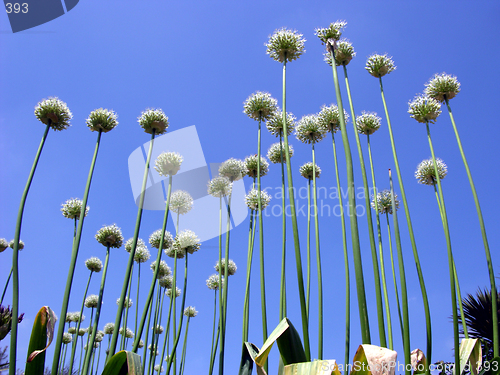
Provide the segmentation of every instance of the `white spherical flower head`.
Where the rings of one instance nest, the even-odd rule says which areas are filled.
[[[84,328],[80,328],[78,332],[78,336],[80,336],[80,337],[85,335],[87,333],[88,329]]]
[[[176,247],[175,242],[172,246],[165,250],[164,251],[167,256],[174,259],[174,258],[181,259],[185,257],[185,250],[181,249],[177,246]]]
[[[122,246],[123,240],[123,236],[120,228],[115,224],[108,226],[104,226],[103,228],[99,229],[95,237],[98,242],[105,246],[108,246],[114,248],[118,248]]]
[[[158,229],[150,235],[149,240],[150,245],[155,248],[158,249],[160,248],[160,244],[162,239],[162,230]],[[162,249],[166,249],[173,245],[173,238],[169,231],[165,231],[163,237]]]
[[[159,365],[155,365],[154,367],[154,371],[160,373],[164,371],[164,367],[158,364]]]
[[[65,322],[68,323],[73,322],[73,316],[72,318],[73,313],[69,312],[66,315],[66,317]]]
[[[115,326],[114,323],[107,323],[104,327],[104,329],[103,330],[105,334],[109,334],[110,335],[114,333]]]
[[[255,211],[258,210],[258,204],[259,200],[258,195],[258,191],[257,189],[253,189],[249,191],[249,192],[245,197],[245,201],[247,205],[250,209]],[[269,204],[271,199],[271,196],[265,191],[261,191],[261,207],[263,211]]]
[[[127,240],[125,244],[125,249],[129,254],[132,250],[133,240],[135,239],[131,238]],[[146,245],[142,239],[138,238],[136,244],[136,252],[137,252],[139,248],[147,248]]]
[[[72,339],[72,335],[68,332],[64,332],[63,335],[62,341],[64,345],[71,343],[73,338]]]
[[[432,158],[431,159],[423,160],[417,167],[415,174],[416,178],[420,184],[431,185],[436,185],[437,181],[434,165]],[[447,174],[447,166],[441,159],[437,158],[436,160],[436,164],[438,172],[439,179],[443,179]]]
[[[144,342],[141,338],[138,345],[138,348],[143,348],[144,346]]]
[[[435,99],[429,97],[424,95],[417,95],[413,100],[409,102],[409,108],[408,112],[411,118],[413,118],[421,123],[435,123],[437,118],[441,113],[440,106],[441,108],[440,102]]]
[[[323,105],[320,111],[316,117],[316,120],[319,126],[327,131],[333,132],[334,133],[340,130],[340,113],[337,106],[334,103],[329,106]],[[344,109],[344,120],[346,124],[350,117]]]
[[[251,118],[258,121],[265,121],[269,119],[277,110],[277,99],[272,98],[270,94],[266,92],[261,92],[259,91],[249,96],[244,103],[244,110],[243,112]]]
[[[95,339],[96,342],[102,342],[104,336],[104,332],[99,330],[96,334]]]
[[[157,279],[161,279],[171,274],[171,270],[170,268],[165,261],[161,260],[159,264],[159,268],[158,272]],[[156,260],[152,262],[150,267],[154,274],[156,272],[156,268],[157,262]]]
[[[381,119],[376,113],[363,111],[361,116],[357,116],[356,120],[356,124],[358,132],[362,134],[368,135],[372,134],[380,128],[381,124]]]
[[[460,84],[456,76],[449,75],[445,73],[440,74],[435,74],[435,76],[431,78],[429,82],[424,85],[426,86],[425,93],[426,95],[440,102],[454,98],[460,91]]]
[[[306,39],[304,39],[302,34],[301,34],[296,31],[282,28],[277,30],[269,37],[269,41],[265,44],[266,48],[266,52],[273,60],[280,62],[288,62],[298,59],[305,51],[304,46]]]
[[[184,313],[185,316],[190,318],[191,317],[196,317],[198,313],[198,311],[193,306],[189,306],[185,308]]]
[[[23,241],[21,240],[19,240],[18,246],[18,250],[20,250],[20,251],[24,249],[25,245]],[[14,247],[15,241],[13,240],[12,239],[9,243],[9,247],[13,249],[14,249]]]
[[[193,203],[193,199],[189,193],[185,191],[181,190],[177,190],[171,194],[169,206],[169,209],[173,212],[177,213],[181,215],[188,213],[192,209]]]
[[[85,316],[79,312],[73,312],[72,315],[72,322],[83,322],[85,320]]]
[[[68,327],[68,333],[72,335],[76,334],[76,327]]]
[[[0,241],[0,253],[7,249],[9,246],[9,244],[5,238],[1,238]]]
[[[295,125],[296,117],[291,113],[287,111],[285,118],[285,123],[283,120],[283,115],[281,109],[278,107],[277,111],[273,113],[273,115],[266,121],[266,126],[269,132],[277,137],[284,134],[284,125],[286,125],[286,129],[287,135],[291,135],[295,128],[296,124]]]
[[[181,288],[180,290],[177,286],[175,289],[175,298],[179,297],[181,294]],[[165,294],[170,298],[172,297],[172,294],[173,288],[171,288],[166,290]]]
[[[127,297],[126,296],[123,305],[123,307],[128,308],[132,307],[133,303],[133,301],[129,298]],[[116,301],[116,303],[119,307],[121,304],[121,298],[119,298]]]
[[[166,276],[158,280],[160,287],[167,289],[169,289],[172,287],[173,283],[173,277],[169,275],[170,276]]]
[[[351,43],[347,39],[343,39],[336,43],[335,54],[335,60],[336,66],[347,65],[349,64],[351,60],[355,57],[356,53]],[[332,66],[332,57],[331,52],[326,52],[324,55],[324,60],[328,65]]]
[[[270,161],[275,164],[282,163],[280,162],[286,163],[285,151],[284,144],[279,142],[278,142],[271,145],[267,153],[267,156]],[[292,157],[294,152],[293,146],[289,144],[288,146],[289,156]]]
[[[155,168],[158,173],[163,176],[172,176],[176,174],[180,169],[181,165],[183,161],[183,157],[179,153],[175,152],[164,152],[159,155],[155,162]]]
[[[151,254],[147,248],[148,247],[138,247],[134,255],[134,261],[137,263],[143,263],[150,259]]]
[[[323,139],[325,136],[327,129],[323,127],[319,124],[315,115],[306,115],[299,120],[295,130],[295,132],[297,139],[304,143],[315,143]]]
[[[219,288],[219,280],[221,281],[221,285],[223,288],[224,283],[224,279],[218,274],[213,274],[206,280],[206,284],[209,289],[214,290],[218,290]]]
[[[131,329],[127,327],[124,332],[124,327],[121,327],[119,330],[119,334],[124,335],[125,333],[125,337],[130,339],[134,337],[134,333]]]
[[[247,172],[245,163],[241,160],[233,158],[230,158],[220,165],[218,172],[220,176],[228,178],[232,182],[236,181],[242,178]]]
[[[73,198],[72,198],[68,200],[63,204],[62,203],[61,211],[64,217],[71,219],[79,219],[80,217],[83,201],[79,199]],[[89,211],[89,207],[87,206],[85,210],[84,216],[88,216],[87,215]]]
[[[247,169],[247,176],[254,178],[259,177],[257,176],[258,172],[257,168],[259,163],[258,161],[258,157],[255,153],[255,155],[251,155],[245,158],[245,162]],[[269,164],[265,158],[261,156],[260,161],[260,177],[265,176],[268,172],[269,168]]]
[[[334,45],[340,38],[342,34],[342,30],[346,27],[347,23],[346,21],[337,21],[332,23],[326,28],[319,28],[315,29],[315,33],[322,42],[321,43]]]
[[[382,55],[378,54],[372,54],[368,59],[366,63],[365,69],[373,76],[377,78],[382,77],[390,73],[396,69],[396,67],[391,57],[388,57],[387,54]]]
[[[85,261],[85,266],[92,272],[100,272],[102,268],[103,265],[101,260],[99,258],[95,257],[91,257]]]
[[[96,308],[98,305],[98,295],[92,294],[94,295],[91,295],[86,298],[84,303],[85,307],[90,308]]]
[[[43,100],[37,104],[34,111],[36,118],[48,126],[50,123],[51,128],[58,131],[64,130],[70,126],[70,121],[73,116],[66,103],[60,100],[56,97],[51,97],[51,98]]]
[[[223,277],[224,277],[225,273],[225,266],[226,262],[225,258],[222,258],[220,264],[218,260],[214,267],[217,272]],[[230,259],[228,261],[227,274],[228,276],[232,276],[236,273],[237,267],[234,261]]]
[[[151,344],[148,346],[148,350],[153,353],[156,357],[157,356],[159,355],[159,351],[157,349],[157,345],[153,344]]]
[[[372,200],[371,205],[374,210],[375,208],[375,201],[376,199],[377,206],[379,213],[384,214],[384,213],[393,214],[392,201],[392,196],[390,190],[384,190],[380,192],[375,196],[372,196]],[[400,206],[400,202],[397,195],[395,193],[394,197],[396,210],[398,210]]]
[[[175,240],[174,247],[189,253],[192,254],[200,249],[201,244],[199,239],[193,231],[189,230],[184,230],[177,235]]]
[[[212,196],[221,198],[230,195],[232,190],[232,183],[227,177],[217,176],[210,181],[208,185],[208,194],[212,195]]]
[[[169,125],[168,118],[161,109],[147,109],[141,113],[141,116],[137,118],[139,123],[146,133],[152,134],[154,129],[156,135],[165,134]]]
[[[303,177],[307,179],[312,180],[315,172],[315,177],[318,178],[320,177],[321,171],[320,167],[318,165],[311,163],[313,162],[310,162],[306,163],[300,167],[300,173]]]
[[[89,116],[86,120],[87,125],[91,131],[100,131],[105,133],[110,131],[115,128],[118,124],[117,115],[114,111],[106,109],[100,108],[91,112]]]
[[[158,324],[158,325],[155,326],[157,327],[152,327],[153,332],[156,334],[162,334],[164,331],[164,327]]]

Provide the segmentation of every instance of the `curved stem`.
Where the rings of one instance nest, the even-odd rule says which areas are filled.
[[[368,182],[363,154],[356,124],[356,117],[353,105],[347,71],[347,67],[344,63],[343,65],[346,87],[349,101],[355,138],[358,151],[363,182],[365,202],[366,214],[372,259],[374,275],[374,282],[376,298],[378,318],[378,327],[380,343],[380,347],[387,347],[384,319],[384,311],[382,297],[382,293],[380,276],[379,263],[376,246],[373,225],[372,214],[370,208],[370,202]],[[341,116],[344,112],[339,112]]]
[[[456,137],[458,146],[460,151],[467,174],[471,188],[477,212],[481,230],[486,257],[490,282],[492,296],[498,295],[496,287],[496,284],[491,255],[487,238],[484,221],[477,194],[468,163],[464,152],[456,125],[454,119],[451,108],[449,104],[449,100],[445,96],[445,99],[450,117]],[[498,314],[494,313],[498,311],[497,300],[496,298],[492,298],[492,314],[493,336],[493,344],[494,358],[500,355],[499,351],[500,345],[498,322]]]
[[[102,131],[99,130],[94,153],[85,189],[76,236],[74,238],[71,258],[63,301],[60,316],[65,317],[67,313],[70,295],[79,248],[84,221],[87,204],[91,183],[99,148]],[[63,335],[64,333],[64,321],[62,318],[59,323],[56,341],[54,348],[54,354],[52,366],[52,373],[56,373],[58,366]]]
[[[424,280],[417,249],[412,225],[408,203],[407,201],[396,151],[392,128],[388,111],[381,77],[379,77],[380,90],[386,116],[395,166],[399,184],[403,206],[404,207],[412,248],[414,258],[420,285],[424,308],[426,323],[427,346],[426,349],[426,370],[425,368],[426,375],[430,375],[430,370],[428,364],[432,363],[431,359],[432,351],[432,331],[430,311],[428,299]]]
[[[2,305],[3,300],[9,284],[11,276],[12,276],[13,272],[13,267],[11,267],[11,269],[3,291],[2,296],[0,301],[0,305]]]
[[[371,344],[369,323],[364,282],[358,227],[356,208],[356,202],[354,180],[352,157],[349,144],[345,121],[343,114],[344,112],[337,73],[336,64],[332,64],[333,76],[336,96],[338,109],[340,114],[339,119],[346,161],[348,192],[348,202],[350,222],[352,246],[356,278],[356,283],[362,340],[363,344]],[[333,62],[335,60],[333,46],[329,45]]]

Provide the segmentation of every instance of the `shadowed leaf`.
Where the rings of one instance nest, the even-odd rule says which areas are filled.
[[[141,360],[140,356],[138,354],[128,351],[120,351],[111,357],[107,363],[101,375],[142,375]]]
[[[45,306],[40,309],[35,318],[29,344],[27,361],[25,371],[27,374],[34,375],[43,374],[45,365],[45,350],[49,347],[52,342],[55,324],[57,318],[54,312],[47,306]]]

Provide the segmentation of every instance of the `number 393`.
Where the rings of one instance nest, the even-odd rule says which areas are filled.
[[[28,13],[28,3],[6,3],[6,12],[9,13],[20,13],[20,12],[24,13]]]

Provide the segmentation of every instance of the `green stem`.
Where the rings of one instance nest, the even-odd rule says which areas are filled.
[[[103,293],[105,284],[106,277],[109,260],[110,248],[109,243],[106,250],[106,256],[104,266],[102,272],[101,282],[96,311],[93,327],[92,325],[92,335],[87,347],[86,358],[85,356],[83,371],[79,374],[87,375],[89,370],[91,355],[94,350],[94,345],[96,334],[97,334],[100,315],[102,304]],[[82,206],[82,209],[86,206]]]
[[[346,372],[349,364],[350,334],[350,277],[348,256],[347,241],[345,222],[345,218],[343,204],[338,166],[338,161],[335,142],[334,132],[332,130],[332,141],[337,187],[337,194],[339,202],[340,210],[342,233],[343,250],[344,252],[346,283],[346,312],[345,347],[344,370],[345,368],[344,375]]]
[[[351,237],[356,278],[356,283],[362,340],[363,344],[371,344],[369,324],[364,282],[359,236],[356,208],[356,202],[354,180],[352,157],[350,149],[344,116],[344,112],[336,67],[336,65],[332,63],[333,76],[336,96],[339,113],[340,125],[343,142],[346,161],[348,192],[348,201],[351,233]],[[333,49],[333,46],[329,45],[332,57],[332,61],[335,61]]]
[[[262,315],[262,322],[263,342],[265,342],[268,336],[267,325],[266,298],[265,289],[264,254],[263,224],[261,193],[261,171],[260,167],[261,161],[261,113],[259,112],[258,138],[257,169],[257,179],[258,201],[259,236],[260,262],[261,305]],[[266,361],[264,365],[264,370],[268,373],[268,361]],[[224,334],[222,337],[221,345],[224,339]],[[225,289],[227,293],[227,287]]]
[[[404,207],[412,248],[414,258],[420,285],[424,308],[426,323],[426,333],[427,337],[426,352],[426,370],[425,368],[426,375],[430,375],[429,363],[431,363],[432,347],[432,332],[431,319],[428,299],[425,285],[417,249],[410,215],[409,206],[407,201],[400,169],[396,151],[392,128],[388,111],[381,77],[379,77],[380,90],[386,116],[395,166],[399,184],[403,206]]]
[[[216,325],[217,303],[217,290],[215,290],[214,297],[214,318],[213,322],[212,339],[212,343],[210,360],[209,371],[209,375],[211,375],[213,371],[213,365],[215,358],[216,350],[217,350],[215,346],[215,329]]]
[[[221,335],[221,349],[225,344],[225,340],[227,317],[228,295],[228,286],[229,276],[228,272],[229,258],[230,229],[231,207],[231,202],[232,194],[230,193],[228,197],[228,202],[227,209],[228,213],[227,217],[226,236],[225,258],[224,271],[224,286],[223,290],[224,294],[223,299],[224,306],[223,327],[223,335]]]
[[[167,194],[166,207],[165,209],[162,227],[162,233],[156,259],[156,266],[155,270],[148,295],[138,328],[137,327],[138,331],[135,331],[135,340],[133,345],[132,352],[136,353],[138,348],[139,343],[144,327],[144,325],[149,308],[151,305],[158,276],[163,248],[165,234],[168,218],[170,200],[172,185],[172,176],[169,175],[169,181]],[[133,247],[135,250],[135,246],[133,243]],[[139,287],[139,279],[138,281],[138,289]],[[151,152],[152,147],[151,145],[150,150]],[[139,295],[139,288],[138,290],[138,297]]]
[[[70,295],[79,248],[84,221],[88,198],[92,178],[98,153],[102,131],[99,130],[94,153],[85,189],[76,236],[74,238],[71,259],[63,301],[60,316],[65,317],[67,313]],[[60,352],[64,330],[64,319],[60,320],[56,339],[56,343],[54,347],[54,354],[52,366],[52,373],[56,373],[60,356]]]
[[[78,338],[78,334],[81,324],[83,315],[83,311],[85,303],[85,300],[87,296],[89,286],[93,272],[91,270],[85,290],[81,306],[80,313],[80,318],[78,321],[76,325],[76,334]],[[76,351],[76,340],[74,340],[72,346],[72,350],[71,354],[69,367],[68,372],[69,374],[73,374],[73,364]]]
[[[482,213],[480,206],[479,201],[471,173],[463,148],[448,99],[447,99],[445,95],[445,99],[450,117],[456,137],[458,146],[462,157],[472,191],[480,225],[487,263],[492,296],[498,296],[497,292],[495,278],[489,246],[487,238],[485,226]],[[493,344],[494,358],[500,355],[499,351],[500,345],[498,322],[498,314],[494,312],[498,312],[497,299],[492,297],[492,314],[493,336]]]
[[[223,278],[221,266],[222,264],[222,197],[219,197],[220,202],[219,213],[219,257],[218,261],[219,269],[219,326],[221,337],[221,346],[219,350],[219,374],[223,374],[224,360],[224,346],[222,342],[222,337],[225,333],[224,328],[224,306],[222,284],[223,280],[225,289],[227,280]]]
[[[286,216],[285,211],[286,207],[285,190],[285,182],[284,159],[282,138],[282,134],[280,130],[280,158],[282,181],[282,190],[281,188],[282,196],[282,260],[281,273],[280,296],[280,321],[285,318],[287,314],[286,303]]]
[[[251,270],[253,254],[253,236],[255,232],[255,211],[251,209],[250,216],[250,222],[248,243],[247,260],[247,267],[246,282],[244,302],[243,332],[242,343],[243,344],[248,340],[249,324],[249,315],[250,293],[250,286]],[[215,331],[215,325],[214,328]]]
[[[343,65],[346,87],[349,101],[356,142],[359,156],[362,175],[365,199],[366,215],[369,232],[370,246],[372,254],[372,259],[374,274],[375,288],[378,318],[378,327],[380,343],[380,346],[387,347],[386,335],[384,321],[384,310],[382,298],[382,293],[380,276],[379,263],[376,246],[373,225],[372,214],[370,208],[370,201],[368,181],[364,159],[356,123],[356,117],[353,105],[347,71],[347,67],[344,63]],[[338,112],[342,116],[344,112]]]
[[[139,296],[139,294],[140,288],[139,290],[140,282],[140,270],[141,262],[138,262],[138,275],[137,288],[136,301],[135,318],[134,333],[137,333],[138,317]]]
[[[19,246],[21,227],[24,209],[27,196],[41,153],[50,128],[51,120],[49,119],[37,152],[21,199],[16,225],[13,252],[12,258],[13,282],[12,312],[11,331],[11,342],[9,362],[9,375],[15,375],[16,369],[17,341],[17,337],[19,309],[19,277],[18,262]],[[57,365],[54,369],[57,370]]]
[[[133,275],[133,268],[132,266],[129,283],[127,295],[126,297],[127,305],[129,304],[129,299],[130,299],[132,283]],[[124,321],[123,326],[125,330],[127,327],[128,318],[128,314],[130,307],[126,307]],[[126,349],[126,335],[123,335],[122,350]]]
[[[181,357],[181,361],[180,366],[179,375],[183,375],[185,366],[185,362],[187,346],[187,339],[189,324],[190,320],[190,316],[189,315],[186,324],[183,347]]]
[[[306,287],[306,311],[308,324],[309,326],[309,320],[310,298],[310,286],[311,276],[310,253],[310,229],[311,223],[310,225],[311,219],[311,196],[310,192],[311,188],[311,181],[312,180],[308,179],[307,194],[308,201],[307,208],[307,247],[306,251],[307,259],[307,264]]]
[[[400,276],[403,313],[403,324],[404,328],[403,333],[403,343],[405,359],[405,375],[411,375],[411,359],[410,336],[409,316],[408,307],[408,302],[406,280],[401,242],[398,219],[397,218],[397,213],[391,172],[389,169],[389,174],[391,193],[392,211],[396,244],[398,255],[398,259]]]
[[[149,329],[146,329],[144,343],[143,357],[142,368],[142,373],[144,374],[145,372],[147,356],[147,352],[149,333]],[[146,302],[145,308],[147,312],[148,310],[147,327],[151,326],[150,325],[150,323],[152,311],[152,305],[151,301],[148,305]],[[137,336],[136,334],[136,340],[137,338],[138,334]],[[140,336],[139,334],[139,338],[140,340]],[[117,329],[116,326],[115,329]]]
[[[397,278],[395,270],[395,265],[393,251],[392,242],[391,238],[392,238],[390,226],[390,222],[388,217],[388,213],[386,212],[387,225],[388,233],[389,244],[391,264],[392,273],[393,279],[396,298],[398,315],[399,320],[402,339],[404,342],[404,331],[403,320],[401,310],[398,287]]]
[[[283,119],[283,129],[285,152],[287,171],[288,189],[291,212],[292,223],[292,227],[294,238],[295,257],[296,259],[297,277],[301,310],[302,325],[303,331],[304,349],[307,361],[310,361],[310,347],[308,325],[307,319],[303,277],[299,238],[297,221],[295,203],[295,196],[294,192],[288,142],[288,136],[286,120],[286,63],[287,59],[285,54],[283,64],[283,111],[282,115]]]
[[[370,141],[370,134],[367,134],[367,145],[369,157],[371,176],[372,174],[372,184],[374,193],[374,197],[373,201],[375,206],[376,220],[378,240],[379,250],[380,263],[380,267],[382,282],[386,313],[387,317],[388,339],[389,349],[393,350],[393,341],[392,324],[389,301],[385,271],[385,270],[382,241],[382,236],[381,232],[380,219],[377,196],[376,180],[375,178],[371,148]],[[370,205],[366,207],[369,209]]]
[[[12,266],[6,283],[2,295],[0,302],[0,305],[2,305],[3,300],[10,281],[10,279],[13,273],[13,268]]]
[[[316,181],[316,171],[314,141],[312,144],[312,152],[313,174],[313,199],[315,211],[315,237],[316,251],[317,267],[318,289],[318,358],[319,360],[323,359],[323,300],[322,283],[321,260],[320,253],[319,230],[319,215],[317,202]]]
[[[450,282],[452,309],[453,320],[454,340],[454,348],[459,348],[459,334],[457,310],[457,300],[454,275],[454,265],[449,228],[443,192],[441,184],[441,180],[439,176],[435,154],[430,133],[429,123],[427,121],[426,124],[427,136],[431,152],[435,175],[438,187],[438,190],[441,202],[443,225],[446,239],[449,264]],[[455,350],[455,368],[459,369],[460,361],[460,354],[459,350]]]

